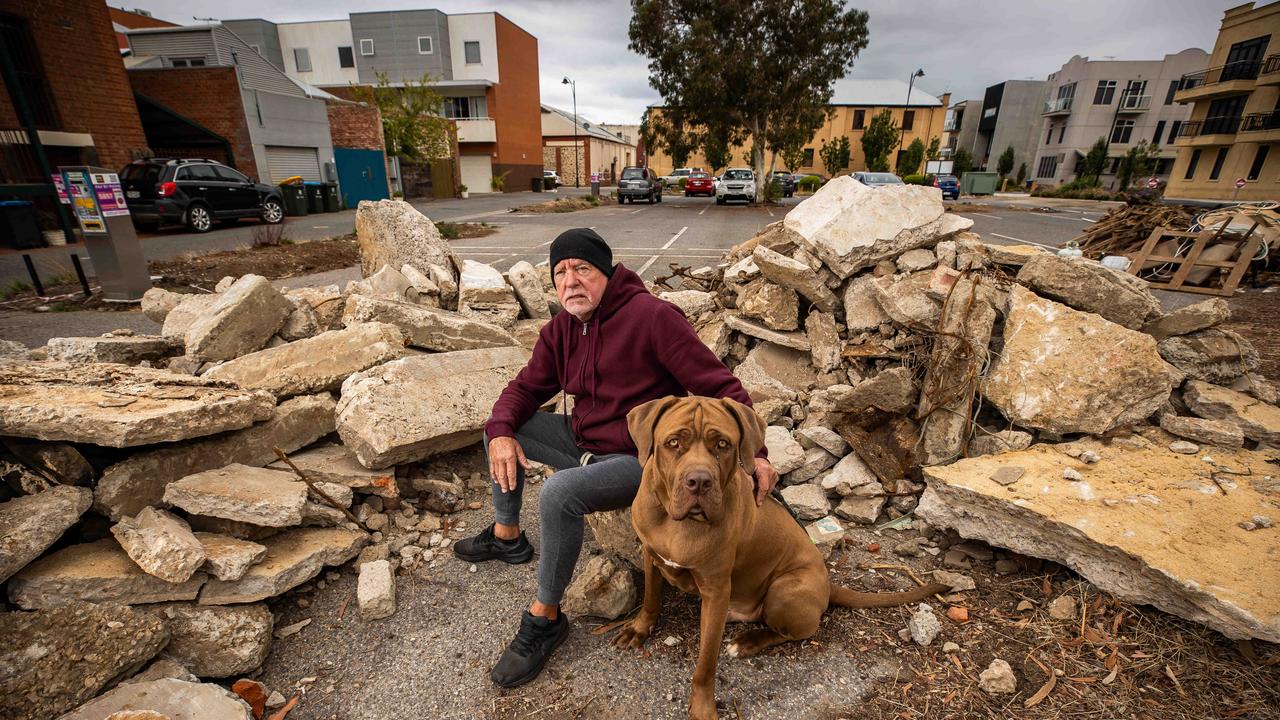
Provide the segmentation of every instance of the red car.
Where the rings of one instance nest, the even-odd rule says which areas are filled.
[[[705,172],[692,172],[686,180],[684,193],[686,197],[703,194],[712,197],[715,193],[714,183],[710,174]]]

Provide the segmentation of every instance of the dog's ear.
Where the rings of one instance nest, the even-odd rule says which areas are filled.
[[[662,415],[671,407],[682,399],[676,396],[669,396],[638,405],[627,414],[628,429],[633,441],[637,448],[639,464],[643,467],[651,456],[653,451],[656,426]]]
[[[741,435],[741,441],[739,445],[739,459],[742,466],[750,475],[754,470],[754,458],[756,454],[765,443],[765,424],[754,409],[730,398],[722,398],[721,402],[725,408],[734,418],[738,425]]]

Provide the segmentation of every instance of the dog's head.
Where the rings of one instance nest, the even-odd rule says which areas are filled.
[[[633,409],[627,417],[631,436],[638,450],[638,459],[648,477],[652,473],[654,491],[672,519],[679,521],[687,519],[715,524],[723,516],[726,496],[734,483],[743,483],[742,472],[749,478],[754,468],[754,456],[764,444],[764,424],[753,409],[731,399],[673,396],[645,403]],[[744,487],[746,493],[752,492],[748,482]]]

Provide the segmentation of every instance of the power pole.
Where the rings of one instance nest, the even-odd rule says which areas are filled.
[[[578,119],[576,109],[576,82],[564,76],[561,84],[570,84],[573,98],[574,149],[575,151],[575,188],[580,188],[580,180],[581,176],[579,162]]]
[[[909,87],[903,115],[903,122],[900,135],[900,144],[898,156],[895,157],[894,168],[897,172],[905,138],[905,122],[906,114],[909,110],[909,103],[914,81],[918,77],[923,77],[924,73],[923,69],[919,69],[910,75],[909,82]]]

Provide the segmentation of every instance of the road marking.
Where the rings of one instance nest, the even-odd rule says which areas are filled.
[[[508,210],[496,210],[487,212],[442,219],[443,221],[456,222],[471,220],[495,215],[506,214],[510,211]],[[515,217],[524,217],[522,216],[516,215]],[[527,217],[534,217],[533,214]]]
[[[671,238],[659,251],[653,255],[645,262],[637,273],[640,277],[648,270],[661,254],[671,247],[687,230],[689,226],[684,226],[675,234]]]
[[[1032,214],[1039,216],[1072,221],[1082,221],[1092,223],[1096,221],[1082,217],[1060,217],[1053,214],[1033,212]]]
[[[329,229],[330,227],[331,226],[323,225],[317,225],[312,227],[314,228],[312,229]]]
[[[704,207],[698,214],[700,216],[704,214],[709,208],[709,205],[708,207]]]
[[[1055,251],[1059,249],[1057,246],[1047,244],[1034,241],[1026,240],[996,233],[989,233],[991,236],[1009,240],[1021,243],[1029,244],[1047,248]]]
[[[998,220],[1003,220],[1004,218],[997,216],[987,214],[972,212],[968,213],[962,212],[958,214],[967,215],[974,215],[982,217]]]
[[[636,214],[643,211],[644,210],[648,208],[641,208],[630,212],[629,214]]]

